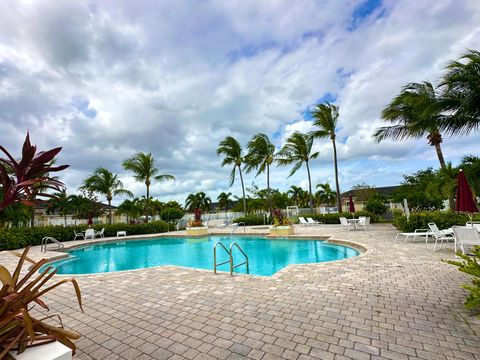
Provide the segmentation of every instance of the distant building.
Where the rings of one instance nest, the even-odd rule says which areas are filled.
[[[344,211],[348,211],[349,205],[349,198],[351,194],[355,207],[355,211],[362,211],[367,204],[367,200],[361,198],[360,193],[366,191],[370,191],[378,193],[386,198],[385,204],[392,210],[397,209],[403,210],[403,205],[400,203],[394,202],[392,196],[393,192],[400,186],[398,185],[394,186],[389,186],[369,188],[368,190],[361,189],[359,190],[350,190],[341,194],[341,198],[343,209]]]

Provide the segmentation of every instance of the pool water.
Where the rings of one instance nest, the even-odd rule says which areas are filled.
[[[213,270],[213,245],[220,240],[228,249],[232,242],[236,242],[248,255],[250,268],[250,274],[268,276],[273,274],[290,264],[316,263],[344,259],[358,255],[358,251],[349,247],[326,243],[322,240],[298,239],[267,239],[262,237],[242,236],[211,236],[202,238],[179,237],[129,241],[119,241],[92,245],[70,250],[68,259],[61,260],[48,264],[57,268],[59,274],[86,274],[110,272],[146,268],[164,265],[172,265]],[[228,256],[221,248],[217,246],[217,263],[228,260]],[[233,252],[235,264],[245,261],[240,251],[234,248]],[[218,267],[218,271],[229,271],[229,263]],[[245,265],[235,269],[235,273],[246,273]]]

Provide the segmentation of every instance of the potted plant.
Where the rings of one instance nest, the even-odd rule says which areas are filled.
[[[207,235],[208,233],[208,227],[204,226],[204,225],[201,219],[201,211],[200,209],[196,209],[194,213],[194,220],[190,221],[187,226],[186,231],[188,235],[192,236]]]
[[[274,219],[273,225],[271,226],[270,227],[270,235],[275,236],[284,236],[293,235],[294,233],[294,229],[292,224],[288,218],[284,216],[280,209],[275,209],[273,213]]]
[[[11,252],[20,258],[14,271],[10,273],[4,266],[0,264],[0,281],[2,285],[0,292],[0,359],[15,359],[18,354],[27,353],[29,358],[41,360],[54,359],[69,359],[75,352],[76,346],[72,341],[81,337],[76,332],[65,330],[58,315],[51,315],[39,318],[31,314],[31,310],[36,306],[49,310],[48,305],[42,300],[43,296],[62,284],[69,282],[73,284],[80,308],[83,312],[80,289],[75,279],[63,279],[53,284],[49,282],[57,271],[49,267],[39,273],[40,268],[49,260],[43,259],[37,262],[27,256],[30,247],[27,247],[22,254]],[[25,260],[33,265],[25,275],[21,277],[21,273]],[[58,327],[51,323],[56,319],[59,323]]]

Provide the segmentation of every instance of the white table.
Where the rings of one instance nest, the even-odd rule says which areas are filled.
[[[347,220],[350,226],[351,225],[352,225],[354,230],[358,229],[357,228],[357,225],[360,219],[357,218],[356,220],[355,218],[351,219],[347,218]]]
[[[117,237],[121,237],[121,236],[125,237],[126,235],[126,231],[117,231]]]

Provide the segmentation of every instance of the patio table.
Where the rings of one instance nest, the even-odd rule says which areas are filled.
[[[358,229],[357,228],[357,225],[360,219],[356,218],[358,219],[352,218],[354,219],[349,219],[347,218],[348,223],[352,225],[354,230]]]

